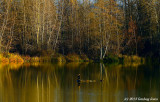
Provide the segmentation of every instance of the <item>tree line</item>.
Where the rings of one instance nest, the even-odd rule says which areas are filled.
[[[160,56],[160,22],[160,0],[0,0],[0,53],[9,52],[14,52],[19,53],[25,55],[35,55],[39,53],[45,51],[50,51],[54,53],[59,53],[65,55],[73,53],[80,54],[84,54],[91,58],[96,59],[101,59],[105,58],[109,54],[117,55],[124,54],[131,55],[148,56],[152,57],[156,56]]]

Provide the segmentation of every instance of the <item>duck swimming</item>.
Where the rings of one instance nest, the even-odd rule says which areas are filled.
[[[77,77],[77,82],[78,84],[82,83],[86,83],[97,82],[96,80],[81,80],[80,75],[79,73]],[[103,80],[100,80],[101,83]]]

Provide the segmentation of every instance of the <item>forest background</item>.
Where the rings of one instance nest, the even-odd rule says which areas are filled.
[[[106,57],[111,55],[116,56],[128,55],[129,56],[135,55],[142,57],[160,58],[160,0],[0,0],[0,53],[17,53],[21,55],[38,56],[50,56],[61,55],[65,56],[74,55],[85,56],[90,59],[97,60],[102,60]]]

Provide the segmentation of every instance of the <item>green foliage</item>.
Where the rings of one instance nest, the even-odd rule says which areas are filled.
[[[111,63],[119,63],[119,57],[111,54],[107,54],[109,55],[107,56],[103,59],[104,62]]]

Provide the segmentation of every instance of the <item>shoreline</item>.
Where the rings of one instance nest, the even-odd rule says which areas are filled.
[[[109,55],[102,60],[98,59],[89,59],[86,55],[82,54],[83,55],[71,54],[67,55],[67,56],[59,54],[48,56],[42,56],[38,57],[38,56],[33,57],[20,55],[15,53],[3,53],[5,54],[0,54],[0,63],[17,63],[34,62],[59,62],[63,63],[70,62],[95,62],[112,63],[130,63],[134,62],[141,63],[145,63],[146,59],[146,58],[141,57],[134,55],[129,56],[125,55],[118,55],[120,56],[113,55]]]

